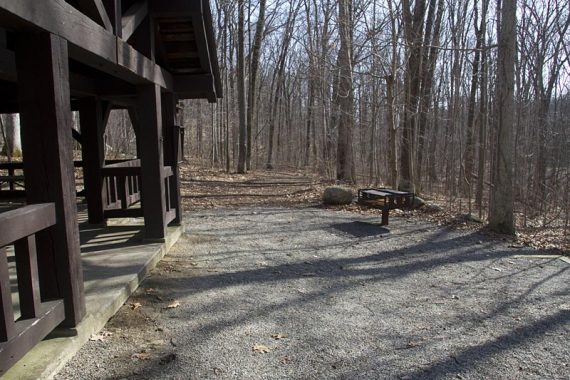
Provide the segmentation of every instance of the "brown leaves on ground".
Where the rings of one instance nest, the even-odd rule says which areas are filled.
[[[166,306],[166,309],[173,309],[177,308],[181,305],[179,301],[175,300],[173,301]]]
[[[89,340],[92,341],[104,342],[106,339],[107,338],[112,336],[114,334],[111,332],[103,330],[102,332],[92,334]]]
[[[276,340],[288,339],[288,334],[276,333],[278,334],[272,334],[271,337]]]
[[[253,352],[265,354],[266,353],[268,353],[272,351],[272,349],[262,344],[255,344],[252,349]]]
[[[296,207],[311,204],[316,204],[320,203],[322,192],[327,185],[331,183],[302,170],[258,170],[243,174],[227,173],[223,170],[215,169],[205,169],[185,164],[181,168],[182,193],[183,203],[186,210],[208,209],[220,207],[251,207],[263,205],[272,206]]]
[[[132,358],[135,359],[143,361],[150,360],[152,355],[150,353],[146,352],[139,352],[141,353],[136,353],[132,355]]]

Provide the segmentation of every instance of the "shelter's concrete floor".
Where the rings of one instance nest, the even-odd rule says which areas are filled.
[[[168,235],[165,243],[146,243],[143,239],[141,221],[136,219],[111,221],[107,227],[94,227],[86,224],[86,215],[80,212],[80,233],[87,315],[76,330],[58,329],[40,343],[4,375],[1,379],[29,379],[50,378],[70,359],[93,334],[98,333],[138,286],[144,277],[159,261],[180,237],[181,227],[172,227],[168,229]],[[9,253],[13,284],[16,290],[14,262]],[[16,316],[18,307],[16,302]],[[14,298],[17,302],[17,294]]]

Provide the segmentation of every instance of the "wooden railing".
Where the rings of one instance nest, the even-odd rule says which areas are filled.
[[[24,174],[23,172],[24,166],[22,162],[0,162],[0,199],[23,198],[25,197],[25,189]],[[112,167],[117,164],[121,164],[125,162],[130,162],[130,160],[106,160],[106,165]],[[74,160],[74,168],[83,168],[83,161],[79,160]],[[84,190],[77,192],[77,196],[85,196]]]
[[[141,201],[141,163],[139,159],[134,160],[107,160],[102,172],[104,183],[105,199],[103,207],[104,218],[143,217],[143,208],[131,207]],[[7,175],[0,175],[0,184],[7,183],[0,191],[0,198],[25,197],[23,169],[23,163],[19,162],[12,163],[0,163],[0,172],[5,171]],[[174,197],[176,193],[170,190],[176,185],[173,168],[165,165],[162,175],[165,182],[166,214],[166,223],[170,223],[176,216],[176,201]],[[83,167],[83,161],[74,161],[74,167],[79,168]],[[83,194],[79,191],[78,195]]]
[[[23,169],[23,162],[4,162],[0,164],[0,198],[16,198],[25,196]]]
[[[173,220],[176,218],[176,209],[172,204],[176,204],[174,198],[174,192],[170,189],[176,185],[174,181],[175,180],[173,168],[169,166],[165,166],[163,169],[163,176],[165,183],[166,210],[165,220],[165,224],[169,224]]]
[[[142,208],[132,206],[141,200],[141,173],[140,160],[132,160],[117,163],[105,166],[102,170],[105,184],[106,194],[106,203],[104,206],[104,214],[105,218],[140,217],[144,216]],[[172,205],[176,204],[173,198],[174,194],[171,189],[175,184],[174,172],[171,166],[165,166],[162,171],[162,175],[165,185],[165,200],[166,210],[165,219],[166,225],[176,218],[176,208]]]
[[[105,218],[138,217],[143,217],[143,212],[141,208],[131,208],[132,205],[140,201],[141,197],[140,184],[140,177],[141,173],[140,160],[129,160],[107,165],[102,168],[106,193],[106,203],[104,206],[104,212]]]
[[[36,251],[35,234],[54,225],[56,220],[54,203],[32,205],[6,212],[0,214],[0,225],[3,229],[0,238],[0,376],[34,346],[63,321],[65,317],[64,304],[63,300],[42,302],[39,275],[40,270],[50,270],[54,268],[38,268],[37,255],[42,253]],[[14,305],[12,301],[12,289],[8,264],[7,246],[14,245],[20,318],[15,319]]]

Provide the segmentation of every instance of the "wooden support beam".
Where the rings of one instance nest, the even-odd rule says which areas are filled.
[[[19,24],[13,25],[13,30],[22,31],[42,30],[59,36],[67,40],[72,44],[79,47],[93,55],[111,62],[116,62],[116,37],[68,3],[64,0],[39,1],[33,0],[0,0],[0,13],[11,15],[13,19],[20,20]],[[28,24],[22,24],[22,20]]]
[[[134,49],[124,41],[102,27],[69,4],[64,0],[39,1],[35,0],[0,0],[0,18],[6,17],[12,29],[22,32],[32,32],[45,31],[59,36],[65,39],[70,43],[69,52],[71,58],[133,84],[138,85],[152,83],[156,84],[168,90],[172,90],[172,78],[170,73],[139,52]],[[120,29],[122,21],[119,17]]]
[[[14,81],[16,78],[15,58],[13,52],[3,47],[0,47],[0,79],[3,80]]]
[[[180,99],[187,99],[206,98],[211,102],[215,102],[217,95],[215,85],[215,80],[213,76],[209,74],[202,74],[200,75],[178,75],[174,77],[174,92],[178,95]]]
[[[113,27],[105,8],[101,0],[77,0],[81,11],[88,16],[97,23],[105,28],[108,32],[113,32]]]
[[[15,252],[17,272],[18,289],[20,304],[21,319],[25,319],[36,318],[42,315],[40,293],[39,274],[37,260],[36,240],[35,235],[32,235],[20,240],[15,243]],[[51,222],[55,223],[55,213],[52,208]]]
[[[100,100],[92,97],[79,100],[79,108],[80,122],[83,139],[89,143],[82,145],[82,153],[84,180],[88,209],[88,223],[97,225],[105,223],[104,210],[104,206],[106,203],[106,193],[102,171],[105,161],[104,137],[106,122],[105,117],[106,111]]]
[[[166,235],[166,225],[165,221],[166,215],[165,188],[163,174],[164,160],[163,156],[162,131],[161,98],[160,88],[155,85],[140,86],[137,101],[138,139],[140,139],[140,148],[142,191],[142,202],[145,224],[145,238],[151,241],[163,241]]]
[[[14,319],[14,312],[11,295],[10,273],[9,273],[6,249],[5,247],[0,247],[0,326],[0,342],[7,341],[13,338],[16,334]]]
[[[170,180],[170,207],[176,209],[176,215],[173,221],[173,225],[180,225],[182,221],[182,212],[181,191],[178,158],[178,137],[179,129],[176,125],[176,111],[177,99],[174,93],[162,93],[162,109],[164,136],[164,155],[165,165],[172,167],[173,175]]]
[[[56,206],[56,225],[36,235],[38,248],[42,252],[38,257],[38,264],[43,300],[63,298],[65,303],[65,317],[64,326],[69,327],[77,326],[85,314],[85,303],[77,215],[75,182],[73,162],[73,147],[69,81],[67,41],[53,34],[42,34],[21,34],[17,36],[16,47],[16,65],[18,73],[20,111],[26,194],[27,204],[46,203],[54,202]],[[48,2],[36,2],[42,4]]]
[[[74,140],[80,144],[84,144],[82,142],[82,139],[83,141],[81,133],[76,130],[72,128],[72,136]]]
[[[122,38],[122,0],[103,0],[104,5],[111,20],[112,25],[114,34],[118,37]]]
[[[148,5],[147,1],[139,1],[134,4],[123,14],[122,21],[122,39],[126,41],[130,38],[138,27],[143,21],[148,14]]]
[[[140,158],[142,150],[141,145],[141,140],[139,136],[139,131],[140,123],[138,117],[138,115],[136,109],[136,104],[135,106],[129,107],[127,108],[130,120],[135,134],[136,146],[136,158]]]

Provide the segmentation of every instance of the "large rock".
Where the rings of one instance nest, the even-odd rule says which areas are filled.
[[[349,188],[338,186],[332,186],[327,188],[326,188],[323,194],[323,203],[330,205],[344,205],[352,203],[354,196],[352,190]]]
[[[418,209],[424,206],[426,203],[423,199],[417,196],[415,196],[413,200],[412,208],[414,209]]]

